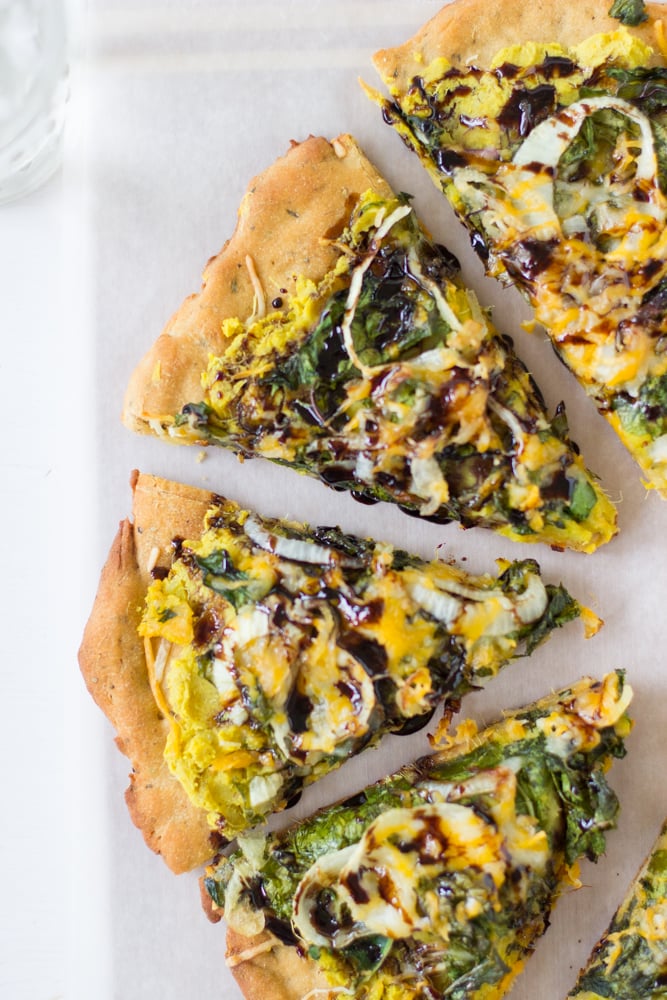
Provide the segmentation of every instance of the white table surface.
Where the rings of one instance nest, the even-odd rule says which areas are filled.
[[[51,1000],[64,995],[65,935],[62,902],[68,884],[63,860],[66,848],[62,818],[65,814],[63,678],[69,666],[52,642],[51,619],[55,614],[47,536],[50,523],[48,511],[56,486],[52,414],[55,406],[54,345],[64,334],[58,317],[60,244],[62,221],[62,181],[58,178],[19,205],[0,210],[0,260],[2,264],[2,313],[3,343],[0,380],[5,418],[1,455],[2,473],[1,505],[5,539],[1,590],[4,654],[2,658],[3,720],[1,741],[6,785],[3,795],[0,955],[0,992],[7,997],[43,997]]]
[[[0,996],[9,1000],[49,1000],[97,994],[80,992],[89,959],[103,976],[107,934],[99,928],[106,917],[96,906],[93,882],[85,916],[81,911],[81,880],[94,873],[81,864],[89,855],[80,846],[94,825],[84,819],[86,793],[78,781],[82,745],[94,772],[96,747],[81,703],[88,704],[76,668],[76,653],[99,567],[90,554],[90,485],[94,480],[86,421],[91,351],[90,331],[85,316],[87,298],[80,287],[87,270],[84,247],[87,235],[85,165],[81,83],[83,11],[72,1],[75,23],[72,76],[76,89],[69,106],[66,163],[42,189],[0,209],[0,243],[2,342],[0,384],[5,416],[0,454],[1,473],[0,512],[3,526],[2,599],[3,652],[1,670],[3,701],[0,751],[5,762],[0,863]],[[107,835],[101,812],[92,805],[102,838]]]
[[[108,546],[130,503],[128,477],[134,466],[218,489],[264,512],[340,524],[432,555],[438,545],[473,571],[491,571],[496,556],[537,557],[548,580],[561,581],[607,620],[600,635],[586,643],[577,624],[566,628],[527,661],[515,664],[486,692],[469,697],[464,711],[483,720],[581,676],[625,666],[636,691],[628,758],[615,766],[610,779],[623,803],[618,831],[609,835],[607,857],[596,866],[584,865],[585,888],[560,900],[551,927],[512,993],[512,1000],[561,1000],[667,813],[665,616],[667,575],[664,557],[667,505],[644,491],[633,463],[554,357],[541,335],[527,336],[518,325],[529,313],[517,296],[484,279],[464,234],[423,172],[359,90],[357,76],[376,84],[369,57],[376,48],[403,40],[439,6],[437,0],[392,3],[381,0],[245,0],[146,2],[90,0],[87,57],[75,75],[66,168],[41,191],[0,211],[3,347],[0,365],[4,420],[1,503],[5,531],[2,591],[5,650],[1,668],[5,698],[1,741],[9,794],[3,796],[2,913],[0,929],[0,996],[15,1000],[182,1000],[193,996],[237,1000],[239,992],[223,964],[223,928],[207,924],[199,905],[195,875],[175,877],[145,847],[122,803],[129,765],[113,746],[113,734],[83,689],[76,666],[76,649]],[[437,237],[459,254],[465,275],[536,374],[551,407],[565,398],[574,437],[619,508],[621,536],[590,558],[504,542],[487,532],[422,525],[384,508],[366,508],[285,471],[215,453],[198,464],[195,452],[132,436],[120,426],[118,415],[127,375],[183,298],[197,288],[204,263],[232,232],[237,205],[250,178],[310,131],[331,136],[351,130],[395,187],[414,193],[416,209]],[[303,795],[300,814],[428,749],[423,733],[408,740],[393,739]]]

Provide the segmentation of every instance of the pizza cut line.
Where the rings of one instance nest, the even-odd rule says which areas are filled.
[[[632,694],[619,670],[598,681],[587,678],[478,732],[473,722],[464,723],[448,747],[277,834],[258,833],[240,838],[236,852],[209,867],[202,881],[203,902],[212,919],[226,919],[228,963],[248,1000],[271,994],[274,1000],[303,1000],[307,997],[347,995],[362,1000],[413,1000],[436,997],[451,1000],[496,1000],[505,995],[548,925],[551,909],[566,887],[578,886],[578,862],[585,857],[596,861],[605,848],[605,832],[614,826],[618,803],[604,776],[611,762],[624,754],[624,739],[631,727],[626,712]]]
[[[237,233],[207,269],[202,293],[188,299],[134,373],[126,396],[124,419],[128,426],[173,442],[222,445],[245,457],[260,456],[312,476],[367,503],[387,501],[420,518],[488,527],[512,539],[592,552],[616,533],[616,512],[571,442],[562,406],[549,421],[541,394],[507,339],[497,333],[472,292],[463,287],[454,257],[427,237],[405,195],[395,195],[348,135],[329,142],[315,138],[296,146],[252,184],[242,206]]]
[[[559,5],[501,3],[487,25],[486,7],[477,0],[458,0],[444,8],[405,45],[376,53],[374,62],[391,95],[386,99],[376,94],[385,118],[418,155],[463,222],[489,274],[516,285],[528,299],[558,353],[640,464],[647,485],[667,494],[667,49],[660,5],[648,5],[644,22],[630,27],[607,15],[607,0],[585,0],[564,12]]]
[[[441,561],[427,562],[383,543],[344,534],[332,526],[316,528],[259,516],[220,496],[140,474],[134,482],[134,524],[124,523],[105,567],[79,659],[89,688],[118,731],[120,745],[133,762],[130,810],[149,842],[173,868],[189,868],[211,856],[222,843],[294,803],[304,788],[389,732],[412,733],[428,723],[439,705],[451,713],[468,690],[482,687],[516,656],[528,654],[556,628],[581,615],[590,634],[601,624],[560,586],[545,584],[533,559],[501,564],[498,576],[474,576]],[[150,826],[158,814],[167,834],[156,837]]]

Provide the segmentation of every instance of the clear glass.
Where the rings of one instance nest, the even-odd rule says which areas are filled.
[[[68,93],[67,32],[64,0],[0,0],[0,204],[14,200],[42,185],[55,171],[61,162],[64,120]]]

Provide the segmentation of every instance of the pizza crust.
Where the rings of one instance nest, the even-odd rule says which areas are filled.
[[[301,143],[293,143],[288,153],[252,180],[239,209],[237,228],[231,238],[205,268],[201,292],[186,299],[133,373],[125,397],[122,420],[132,431],[150,432],[149,419],[178,413],[187,402],[202,402],[201,376],[207,367],[209,355],[223,352],[226,342],[220,326],[226,318],[248,319],[253,313],[255,302],[254,270],[265,295],[267,307],[275,297],[294,292],[299,274],[317,282],[334,266],[339,253],[327,241],[340,233],[349,220],[350,212],[359,195],[370,188],[391,197],[391,190],[360,150],[351,135],[341,135],[331,141],[314,136]]]
[[[79,664],[89,692],[116,730],[118,747],[130,760],[133,767],[125,799],[133,822],[141,831],[147,844],[177,873],[193,869],[211,858],[220,843],[208,825],[205,811],[194,806],[176,778],[170,774],[163,755],[169,725],[155,703],[149,683],[142,639],[137,633],[145,592],[152,579],[149,567],[157,560],[157,565],[169,566],[172,556],[172,538],[200,535],[204,515],[210,504],[211,493],[134,472],[131,483],[133,490],[133,520],[122,521],[101,575],[98,589],[79,652]]]
[[[619,30],[620,22],[607,14],[613,0],[578,0],[574,2],[547,0],[498,0],[490,5],[487,0],[456,0],[443,8],[409,40],[401,46],[376,52],[373,61],[383,80],[393,90],[404,93],[414,77],[419,76],[433,59],[444,56],[456,67],[473,64],[480,68],[486,68],[501,49],[522,42],[548,43],[555,42],[567,46],[575,45],[594,34]],[[648,20],[629,30],[655,49],[654,63],[661,64],[665,61],[657,49],[655,22],[661,19],[667,20],[667,5],[654,3],[646,5]]]
[[[346,994],[341,988],[332,987],[315,961],[304,955],[300,955],[294,947],[283,944],[267,932],[251,937],[246,937],[228,928],[226,943],[226,961],[239,985],[246,1000],[299,1000],[314,999],[325,1000]]]
[[[305,955],[299,953],[295,947],[284,944],[266,930],[250,937],[228,927],[226,931],[226,963],[237,981],[246,1000],[265,1000],[268,996],[273,1000],[303,1000],[308,996],[319,997],[323,1000],[339,995],[341,991],[328,983],[317,962]],[[206,889],[202,878],[200,882],[201,904],[210,922],[217,923],[222,920],[221,910],[216,907]]]

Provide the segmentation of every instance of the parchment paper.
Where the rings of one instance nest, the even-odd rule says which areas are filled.
[[[583,865],[583,889],[560,900],[550,929],[512,992],[513,1000],[557,1000],[565,995],[667,815],[666,666],[667,573],[664,556],[667,503],[645,491],[634,463],[554,355],[543,333],[526,334],[519,325],[530,313],[516,293],[486,279],[464,232],[421,168],[363,94],[357,77],[378,85],[369,57],[376,49],[401,42],[438,9],[439,1],[327,0],[207,0],[90,0],[88,71],[88,260],[83,280],[89,285],[93,420],[90,455],[91,557],[101,567],[119,520],[130,511],[129,474],[134,467],[217,490],[264,513],[338,525],[347,530],[383,538],[422,555],[455,558],[472,572],[493,571],[496,557],[537,557],[547,581],[562,582],[607,621],[599,636],[587,641],[578,622],[559,632],[531,658],[516,662],[484,692],[467,698],[463,712],[483,722],[581,676],[624,666],[635,691],[634,726],[625,760],[614,765],[611,780],[623,803],[619,829],[608,836],[608,854],[597,866]],[[122,397],[131,370],[185,296],[198,289],[203,265],[233,231],[237,207],[250,178],[310,132],[330,137],[349,130],[396,189],[410,192],[422,221],[460,257],[465,276],[534,373],[552,409],[565,399],[573,437],[619,507],[620,536],[592,557],[503,541],[487,531],[425,525],[386,506],[363,507],[315,482],[257,460],[242,464],[222,450],[175,447],[131,435],[119,422]],[[79,885],[81,931],[93,906],[97,931],[87,930],[86,969],[100,969],[97,998],[181,1000],[196,997],[236,999],[241,995],[224,963],[224,925],[210,926],[200,909],[196,874],[175,878],[147,848],[127,816],[122,797],[129,768],[92,703],[82,699],[81,722],[90,749],[81,765],[96,793],[81,805],[82,822],[97,831],[81,870],[97,873],[96,885]],[[359,787],[430,749],[424,731],[409,738],[393,737],[309,790],[281,824]]]

